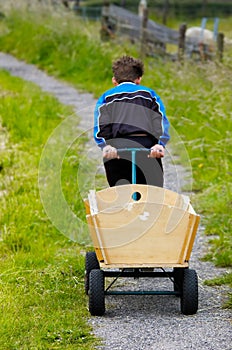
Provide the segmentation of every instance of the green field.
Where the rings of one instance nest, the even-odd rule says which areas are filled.
[[[48,138],[59,124],[74,112],[70,108],[61,105],[52,97],[44,93],[32,84],[23,82],[1,70],[0,75],[0,107],[1,137],[6,145],[1,151],[0,170],[0,231],[1,235],[0,250],[1,316],[0,349],[93,349],[95,341],[86,322],[88,314],[86,298],[84,294],[84,245],[70,241],[55,228],[46,215],[40,200],[38,186],[38,169],[43,148]],[[182,151],[184,145],[191,163],[193,176],[192,199],[194,206],[201,215],[206,234],[212,237],[207,257],[218,266],[231,267],[232,261],[231,216],[232,166],[231,138],[232,122],[231,76],[232,58],[232,48],[228,46],[225,50],[224,61],[201,62],[187,61],[182,65],[167,59],[147,57],[145,61],[145,74],[143,83],[155,89],[164,102],[172,125],[173,137],[172,145],[174,152],[180,156],[180,162],[184,165],[186,160]],[[123,41],[101,42],[99,34],[100,23],[82,21],[70,12],[52,11],[38,9],[34,11],[10,11],[3,8],[5,16],[0,23],[0,41],[1,51],[8,52],[29,63],[35,64],[57,78],[72,83],[76,88],[94,93],[96,97],[111,86],[111,61],[124,53],[139,56],[139,47]],[[83,220],[85,215],[83,204],[78,192],[76,175],[84,142],[84,137],[67,152],[62,169],[62,187],[67,201],[73,205],[73,209]],[[220,21],[222,31],[231,38],[232,17]],[[232,278],[229,272],[225,277],[215,280],[216,284],[227,283],[232,286]],[[231,297],[227,306],[232,307]]]

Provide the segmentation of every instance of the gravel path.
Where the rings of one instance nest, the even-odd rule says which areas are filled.
[[[203,284],[203,280],[223,274],[226,270],[216,268],[210,263],[199,260],[204,254],[207,239],[203,233],[203,227],[200,227],[194,246],[191,258],[191,267],[197,271],[199,279],[199,309],[197,314],[192,316],[185,316],[180,313],[180,303],[179,298],[172,296],[106,296],[106,313],[104,317],[90,317],[89,321],[93,328],[94,334],[103,340],[102,345],[98,349],[113,350],[161,350],[188,349],[211,350],[232,350],[232,339],[231,312],[222,308],[222,304],[228,291],[227,287],[208,287]],[[33,66],[24,63],[7,54],[0,53],[0,67],[7,70],[13,75],[35,83],[40,86],[42,90],[53,94],[58,100],[64,104],[73,106],[75,111],[81,118],[80,126],[90,139],[88,147],[96,148],[91,140],[91,134],[92,118],[95,101],[91,94],[79,93],[74,88],[47,75]],[[170,155],[172,151],[168,151],[165,164],[166,173],[165,186],[178,192],[184,183],[186,172],[181,167],[173,166]],[[157,279],[142,279],[136,280],[128,278],[119,284],[121,288],[130,288],[145,289],[154,288],[163,289],[170,282]]]

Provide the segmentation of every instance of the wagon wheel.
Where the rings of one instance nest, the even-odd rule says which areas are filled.
[[[186,315],[191,315],[196,313],[198,308],[198,280],[196,271],[192,269],[184,269],[183,278],[183,285],[181,299],[181,312]]]
[[[100,267],[99,263],[97,259],[96,254],[95,252],[87,252],[85,258],[85,293],[88,294],[89,288],[89,275],[91,270],[95,269],[99,269]]]
[[[180,294],[175,296],[179,297],[182,293],[183,277],[184,272],[184,268],[175,268],[173,269],[174,275],[174,281],[173,286],[174,284],[174,290],[175,292],[179,292]]]
[[[92,316],[102,316],[105,312],[105,304],[104,283],[104,274],[102,270],[98,269],[94,269],[93,271],[92,269],[89,275],[89,310]]]

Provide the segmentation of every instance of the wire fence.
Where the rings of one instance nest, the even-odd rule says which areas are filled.
[[[218,21],[216,21],[215,32],[208,31],[204,28],[206,23],[200,27],[198,32],[194,31],[189,31],[187,36],[187,24],[182,24],[178,30],[174,30],[164,25],[158,24],[153,21],[148,19],[148,13],[147,9],[143,9],[143,12],[138,15],[123,8],[113,5],[103,7],[102,12],[102,39],[105,40],[118,37],[119,38],[126,37],[132,42],[134,42],[141,46],[141,56],[150,55],[157,55],[155,54],[170,56],[174,59],[182,60],[186,56],[198,55],[202,59],[208,59],[218,55],[220,50],[220,56],[222,59],[223,41],[223,33],[217,33],[217,27]],[[171,45],[176,47],[175,53],[170,54],[167,50],[167,45]]]
[[[232,4],[231,0],[196,0],[192,1],[188,0],[148,0],[149,12],[162,19],[166,16],[170,17],[181,18],[187,20],[191,18],[212,17],[221,17],[232,16]],[[113,4],[124,8],[134,13],[137,13],[140,0],[119,0],[95,1],[95,5],[88,5],[88,2],[77,0],[7,0],[9,1],[0,0],[0,6],[2,7],[7,6],[12,8],[23,7],[31,7],[39,5],[42,6],[50,6],[55,8],[60,7],[64,9],[67,8],[76,12],[77,14],[85,19],[99,20],[101,16],[101,10],[104,3]]]
[[[168,1],[168,6],[165,7],[165,1],[159,2],[154,1],[150,0],[148,4],[149,4],[149,12],[154,14],[162,19],[166,16],[173,18],[184,19],[182,20],[197,18],[207,17],[211,18],[216,17],[223,17],[232,16],[232,1],[224,1],[209,3],[208,1],[206,5],[203,5],[204,1],[198,1],[183,3],[183,1]],[[101,10],[102,6],[85,6],[83,1],[83,5],[79,7],[78,11],[81,16],[85,18],[98,19],[100,18]],[[134,13],[138,13],[138,7],[139,1],[133,1],[132,5],[128,0],[126,0],[124,8]],[[121,1],[113,1],[112,5],[120,6]]]

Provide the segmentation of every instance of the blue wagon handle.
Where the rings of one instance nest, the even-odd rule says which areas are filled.
[[[136,184],[136,153],[141,151],[144,152],[149,152],[151,151],[151,147],[150,149],[146,148],[121,148],[116,150],[118,151],[116,152],[123,152],[127,151],[131,152],[132,156],[131,162],[132,160],[132,184]]]

